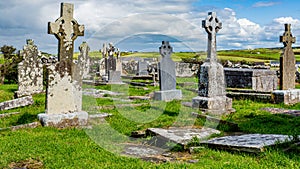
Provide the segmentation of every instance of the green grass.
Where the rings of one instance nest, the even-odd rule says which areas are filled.
[[[191,118],[190,112],[198,112],[193,109],[180,105],[184,101],[189,101],[197,95],[186,88],[193,88],[196,86],[181,87],[177,87],[183,91],[183,101],[175,100],[171,102],[149,101],[134,101],[131,103],[144,103],[140,106],[134,107],[130,106],[130,102],[125,101],[127,96],[144,95],[159,89],[158,87],[146,86],[147,90],[143,87],[135,87],[128,85],[102,85],[94,88],[119,92],[123,92],[128,93],[124,96],[118,96],[119,100],[113,100],[112,96],[108,95],[104,98],[95,99],[87,96],[83,96],[83,105],[84,109],[93,109],[95,113],[103,112],[113,114],[113,116],[106,118],[105,122],[95,125],[93,130],[75,129],[57,129],[44,127],[40,127],[33,129],[23,129],[16,131],[0,131],[0,168],[7,168],[15,164],[24,163],[31,161],[44,168],[300,168],[300,148],[296,147],[292,151],[284,152],[282,147],[278,147],[270,148],[265,152],[261,154],[249,154],[241,152],[228,152],[204,148],[196,153],[191,155],[186,152],[187,157],[178,158],[177,162],[157,163],[146,162],[140,159],[124,157],[112,152],[119,152],[121,147],[116,143],[123,142],[129,143],[133,141],[129,137],[132,131],[140,130],[144,130],[150,127],[193,126],[209,126],[214,124],[206,124],[204,120]],[[300,117],[292,117],[285,115],[273,115],[268,112],[259,109],[266,107],[273,107],[293,109],[300,109],[300,103],[293,106],[278,105],[256,101],[244,100],[233,100],[233,106],[237,112],[222,118],[239,124],[242,133],[266,133],[296,135],[300,135]],[[1,113],[20,112],[20,114],[4,118],[0,118],[0,128],[4,128],[16,125],[37,121],[36,115],[45,111],[45,94],[34,95],[34,104],[26,107],[4,111],[0,111]],[[17,90],[17,85],[0,85],[0,97],[2,101],[11,99],[15,90]],[[197,78],[178,78],[177,83],[190,82],[197,82]],[[187,163],[188,158],[193,158],[199,160],[196,164]],[[115,106],[111,108],[105,108],[98,110],[92,108],[96,106]],[[233,132],[220,126],[218,129],[224,132]],[[121,107],[117,107],[121,104],[128,104],[129,106]]]

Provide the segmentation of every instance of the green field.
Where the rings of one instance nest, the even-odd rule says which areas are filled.
[[[135,158],[125,157],[113,152],[117,150],[107,138],[113,134],[110,132],[104,132],[100,138],[100,143],[88,133],[89,130],[69,128],[70,129],[59,129],[44,127],[39,127],[34,129],[21,129],[16,131],[4,130],[0,130],[0,168],[22,168],[25,164],[29,168],[132,168],[205,168],[285,168],[298,169],[300,166],[300,147],[289,144],[284,147],[277,146],[269,149],[260,154],[251,154],[240,152],[230,152],[210,149],[205,147],[193,155],[185,151],[180,152],[177,159],[171,162],[166,162],[154,163]],[[197,95],[186,88],[178,86],[182,91],[184,96],[182,101],[162,102],[142,100],[132,102],[144,104],[137,107],[126,107],[122,109],[114,107],[114,105],[127,104],[128,102],[112,100],[112,96],[108,95],[104,98],[94,99],[87,96],[83,97],[83,108],[91,113],[95,113],[104,112],[113,114],[113,116],[106,118],[106,125],[99,125],[99,131],[113,129],[121,136],[114,136],[116,141],[126,141],[132,131],[143,130],[150,127],[184,126],[191,125],[201,127],[206,123],[202,118],[192,122],[188,115],[197,110],[182,106],[181,102],[189,101]],[[240,132],[247,133],[265,133],[295,135],[300,135],[300,117],[293,117],[286,115],[274,115],[259,109],[265,107],[272,107],[294,109],[300,109],[300,104],[292,106],[278,105],[256,101],[244,100],[233,100],[233,106],[237,111],[233,114],[223,116],[223,119],[239,124]],[[20,114],[2,118],[0,118],[0,128],[4,128],[8,127],[37,121],[36,115],[44,112],[45,98],[44,94],[34,95],[34,104],[26,107],[3,111],[0,111],[0,114],[14,112],[20,112]],[[158,87],[147,86],[147,90],[143,87],[110,85],[94,87],[98,89],[127,92],[128,95],[145,95],[155,90],[158,90]],[[13,98],[13,92],[17,90],[17,85],[2,85],[0,88],[0,102]],[[190,82],[197,82],[197,78],[178,78],[177,83]],[[217,128],[222,131],[222,135],[232,132],[232,129],[222,125]],[[191,158],[198,161],[192,164],[188,162]],[[103,108],[97,110],[93,109],[92,106],[99,106]],[[283,150],[288,147],[293,147],[288,151]],[[107,143],[105,147],[103,141]],[[119,95],[120,99],[124,97]]]

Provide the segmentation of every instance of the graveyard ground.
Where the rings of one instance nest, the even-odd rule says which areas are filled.
[[[191,154],[187,151],[183,150],[179,147],[172,149],[175,159],[168,162],[152,162],[146,161],[136,158],[124,157],[112,152],[115,148],[113,144],[109,145],[103,146],[101,141],[105,142],[108,136],[103,135],[96,140],[90,133],[88,129],[73,128],[63,129],[58,129],[46,127],[29,128],[13,131],[7,128],[13,126],[29,123],[37,121],[37,114],[44,112],[45,98],[44,94],[34,95],[34,104],[26,107],[2,111],[0,114],[6,114],[16,112],[20,113],[4,117],[0,117],[0,168],[15,168],[27,166],[33,168],[300,168],[300,149],[299,145],[292,143],[281,146],[272,147],[261,153],[256,154],[241,152],[231,152],[211,149],[205,146],[196,152]],[[182,90],[184,98],[180,101],[164,102],[144,100],[135,100],[132,102],[128,102],[126,96],[144,96],[159,88],[158,87],[148,86],[144,86],[140,87],[128,85],[123,85],[123,87],[113,85],[97,86],[92,88],[104,90],[110,90],[114,92],[124,92],[128,94],[116,96],[112,94],[105,94],[101,97],[96,99],[89,96],[84,96],[83,101],[83,109],[88,110],[90,114],[99,113],[109,113],[113,115],[106,118],[107,125],[100,123],[92,127],[100,127],[104,132],[107,127],[112,128],[121,135],[115,138],[116,142],[124,140],[126,141],[133,131],[141,131],[151,127],[163,127],[193,125],[194,127],[211,126],[202,119],[197,119],[193,121],[189,118],[191,112],[197,112],[196,110],[183,106],[181,102],[189,102],[197,94],[190,90],[198,87],[194,85],[181,87],[183,82],[197,82],[196,78],[177,78],[178,88]],[[246,100],[233,100],[233,106],[236,112],[221,118],[231,122],[237,123],[240,129],[238,133],[286,134],[291,136],[300,135],[300,116],[295,117],[287,115],[277,114],[272,114],[260,109],[267,107],[292,109],[300,110],[300,104],[292,106],[286,106],[282,104],[277,105],[265,102]],[[0,85],[0,102],[8,100],[13,97],[13,92],[17,90],[17,85],[7,85]],[[236,132],[235,130],[225,125],[221,125],[216,128],[222,131],[220,135]],[[133,104],[137,105],[136,107],[126,106],[126,104]],[[85,86],[85,88],[90,88],[93,86]],[[125,107],[119,107],[116,105],[122,105]],[[147,141],[151,138],[143,138]],[[297,144],[300,140],[295,140]]]

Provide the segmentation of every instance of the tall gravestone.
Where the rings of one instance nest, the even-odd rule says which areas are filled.
[[[20,52],[20,54],[23,58],[23,59],[18,65],[18,91],[15,92],[15,97],[18,98],[24,96],[30,96],[30,95],[43,92],[43,66],[40,59],[41,55],[36,45],[34,45],[34,41],[28,38],[27,43]]]
[[[280,58],[280,88],[281,90],[294,89],[295,87],[295,77],[296,69],[295,67],[296,61],[292,47],[292,43],[294,43],[296,42],[296,38],[292,36],[291,29],[291,25],[289,24],[285,24],[285,31],[283,35],[284,36],[280,36],[280,43],[281,41],[284,45],[283,53],[282,54]]]
[[[58,62],[49,65],[47,68],[48,75],[46,93],[46,113],[38,116],[41,122],[45,126],[49,126],[62,127],[84,125],[87,123],[88,114],[82,110],[82,80],[84,73],[84,66],[85,62],[84,53],[88,51],[83,52],[81,49],[81,54],[77,63],[73,62],[73,56],[74,40],[79,36],[84,36],[84,26],[78,24],[76,20],[73,17],[73,11],[74,7],[73,4],[65,3],[61,3],[61,17],[57,19],[54,23],[48,23],[48,33],[55,35],[59,42],[58,49]]]
[[[203,109],[201,110],[216,114],[223,114],[228,112],[232,110],[232,100],[226,96],[225,87],[225,79],[223,66],[217,62],[216,43],[216,33],[222,28],[222,24],[217,17],[215,12],[209,12],[207,19],[202,21],[202,26],[208,34],[208,46],[207,57],[206,61],[202,64],[200,68],[199,79],[199,83],[198,96],[192,99],[192,103],[193,107]]]
[[[155,100],[159,100],[170,101],[174,99],[180,99],[182,98],[182,94],[181,90],[177,90],[176,87],[176,81],[175,62],[171,59],[171,55],[173,51],[173,50],[168,41],[162,41],[162,45],[159,49],[162,58],[158,65],[159,67],[159,76],[160,78],[159,83],[160,87],[160,91],[156,91],[154,94],[154,98]]]
[[[296,42],[296,38],[292,36],[291,29],[291,25],[289,24],[285,24],[285,30],[284,34],[280,37],[280,42],[282,42],[284,46],[282,55],[280,57],[280,90],[275,90],[272,94],[272,99],[273,97],[275,103],[293,104],[298,103],[300,102],[300,91],[299,89],[295,89],[295,79],[296,69],[295,65],[296,63],[294,53],[292,48],[292,44]]]

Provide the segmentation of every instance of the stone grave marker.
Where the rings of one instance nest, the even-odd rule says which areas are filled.
[[[73,62],[73,54],[74,40],[79,36],[84,36],[84,26],[79,24],[73,17],[73,11],[74,7],[73,4],[65,3],[61,3],[61,17],[57,19],[54,23],[48,23],[48,33],[55,35],[59,42],[58,62],[51,64],[47,67],[48,74],[46,94],[46,113],[37,115],[39,119],[44,126],[62,127],[73,126],[86,125],[88,117],[87,112],[82,111],[82,80],[84,73],[84,65],[86,62],[86,53],[88,50],[87,45],[80,45],[81,54],[77,63]]]
[[[174,143],[178,144],[182,146],[186,146],[193,138],[194,137],[196,137],[201,140],[207,138],[213,134],[220,134],[220,131],[210,128],[200,128],[202,129],[194,128],[186,128],[172,127],[167,129],[157,128],[148,128],[146,132],[147,133],[151,135],[157,136],[158,141],[156,142],[166,142],[170,141]]]
[[[291,104],[295,104],[300,102],[300,90],[295,88],[296,65],[296,63],[294,53],[292,47],[292,43],[296,43],[296,38],[292,36],[291,29],[291,25],[289,24],[285,24],[285,31],[283,35],[284,36],[280,36],[280,40],[284,45],[283,53],[280,58],[280,90],[276,90],[272,92],[272,97],[274,102],[277,103]]]
[[[264,151],[266,147],[271,146],[278,144],[292,141],[291,137],[287,135],[269,134],[244,134],[246,135],[234,136],[227,136],[216,138],[211,139],[206,141],[202,141],[201,143],[206,144],[210,147],[229,150],[243,151],[257,153],[262,152]]]
[[[111,82],[116,80],[117,79],[116,75],[120,74],[121,77],[122,69],[122,61],[120,56],[120,52],[118,48],[114,48],[116,47],[111,43],[108,44],[108,47],[104,42],[103,47],[101,50],[102,55],[104,59],[105,74],[103,76],[104,81],[108,81]],[[113,79],[115,80],[112,80]]]
[[[296,61],[292,47],[292,44],[296,42],[296,38],[292,36],[291,29],[291,25],[289,24],[285,24],[285,31],[283,35],[284,36],[280,36],[280,43],[281,41],[284,45],[283,53],[282,54],[280,58],[280,89],[283,90],[294,89],[295,87],[295,77],[296,69],[295,67]]]
[[[148,68],[148,63],[146,61],[142,60],[141,59],[138,63],[138,75],[141,76],[145,75],[149,75],[147,70]]]
[[[23,59],[18,65],[18,91],[15,92],[15,98],[18,98],[24,96],[30,96],[30,95],[43,92],[43,66],[40,59],[41,55],[37,47],[32,39],[27,39],[27,43],[20,52],[20,54],[23,58]]]
[[[171,55],[173,51],[173,50],[168,41],[162,41],[162,44],[159,50],[162,57],[161,61],[159,63],[159,79],[160,91],[156,91],[154,94],[154,98],[155,100],[159,100],[170,101],[174,99],[180,99],[182,98],[182,94],[181,90],[177,90],[176,87],[176,79],[175,66],[175,62],[171,59]]]
[[[217,62],[216,43],[216,33],[222,28],[222,24],[217,17],[215,12],[209,12],[207,19],[202,21],[202,26],[208,34],[208,47],[207,58],[205,62],[201,66],[199,76],[199,83],[198,96],[192,99],[192,103],[193,107],[203,109],[201,110],[216,114],[222,114],[227,113],[232,110],[232,100],[226,96],[225,87],[225,79],[223,66]]]

